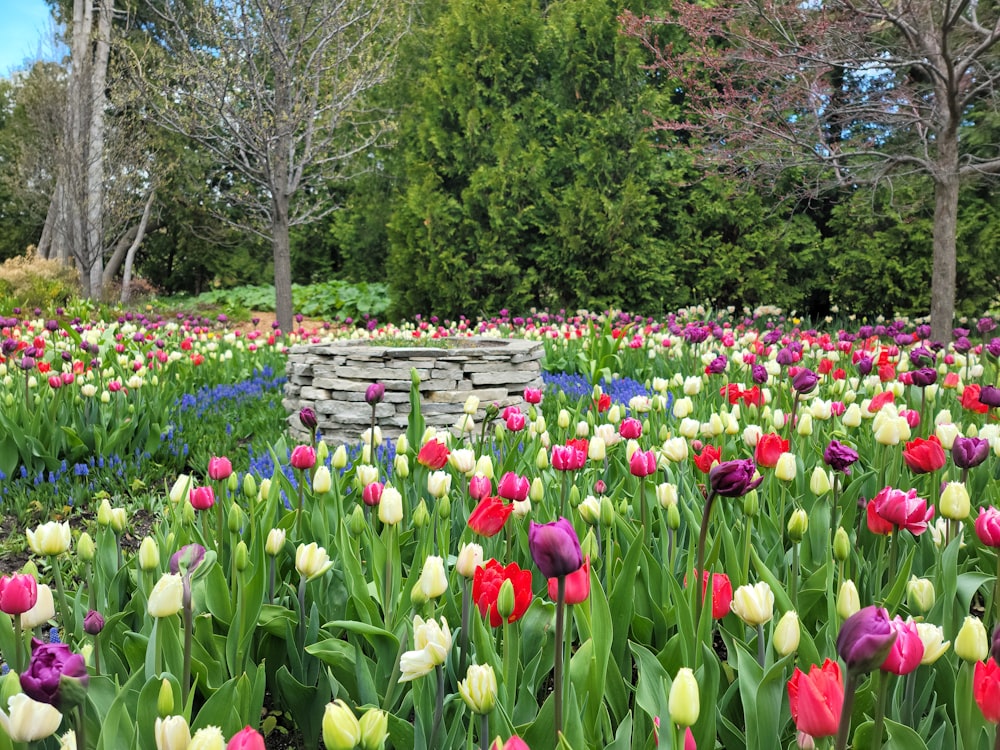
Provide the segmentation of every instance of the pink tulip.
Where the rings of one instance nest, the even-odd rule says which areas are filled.
[[[981,510],[974,523],[976,533],[982,543],[987,546],[996,548],[1000,546],[1000,511],[995,507],[988,507]]]
[[[212,507],[215,501],[214,492],[211,486],[194,487],[189,494],[189,499],[192,506],[197,510],[205,510]]]
[[[306,445],[297,445],[291,453],[290,462],[293,468],[298,469],[303,471],[311,469],[316,463],[316,451],[312,446]]]
[[[916,536],[927,530],[928,523],[935,513],[933,506],[928,507],[926,499],[918,498],[916,489],[911,489],[906,492],[890,487],[885,487],[873,500],[875,512],[883,519],[899,529],[906,529]]]
[[[513,472],[507,472],[502,476],[498,486],[497,494],[505,500],[522,502],[527,498],[530,488],[530,483],[526,477],[518,475]]]
[[[881,665],[881,669],[897,675],[905,675],[916,669],[920,664],[925,650],[914,621],[910,618],[904,621],[901,617],[897,616],[889,622],[897,636],[885,660]]]
[[[656,472],[657,464],[655,453],[651,450],[647,451],[636,450],[633,454],[630,460],[630,471],[633,476],[640,477],[644,477]]]
[[[210,457],[208,464],[208,475],[210,479],[218,481],[225,480],[229,478],[233,471],[231,461],[225,457]]]
[[[249,726],[247,726],[232,737],[226,747],[226,750],[266,750],[266,748],[263,737],[255,730]]]
[[[10,615],[19,615],[29,611],[34,607],[37,601],[37,582],[34,576],[26,574],[14,574],[10,576],[0,576],[0,611]]]
[[[477,500],[481,500],[491,495],[492,489],[492,484],[489,478],[478,473],[470,479],[469,486],[469,491],[470,497]]]

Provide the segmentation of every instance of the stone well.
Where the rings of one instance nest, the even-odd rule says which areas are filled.
[[[349,341],[293,346],[288,357],[284,404],[289,413],[289,428],[294,438],[307,439],[309,434],[296,417],[300,407],[310,407],[316,412],[320,431],[325,441],[332,444],[356,442],[370,423],[371,407],[363,400],[369,384],[379,382],[385,386],[385,398],[376,408],[377,423],[385,438],[394,438],[405,431],[410,410],[411,369],[415,369],[420,377],[421,412],[428,426],[444,429],[453,428],[459,420],[468,397],[475,394],[481,401],[475,417],[477,424],[481,423],[486,405],[495,403],[502,407],[522,402],[524,388],[542,388],[540,361],[544,351],[541,343],[522,339],[466,338],[443,338],[441,346],[398,347],[373,344],[367,341]]]

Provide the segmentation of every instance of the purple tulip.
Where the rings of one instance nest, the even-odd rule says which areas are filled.
[[[786,347],[778,351],[776,355],[776,361],[779,365],[786,366],[794,363],[795,360],[794,353],[790,348]]]
[[[977,323],[977,329],[979,333],[984,334],[994,330],[997,326],[995,321],[990,317],[983,317]]]
[[[992,642],[992,647],[991,651],[993,659],[1000,665],[1000,625],[999,623],[993,633]]]
[[[762,477],[754,478],[756,471],[756,464],[750,459],[726,461],[715,465],[709,472],[709,484],[713,494],[725,497],[740,497],[759,486],[762,481]]]
[[[88,683],[89,678],[83,656],[72,652],[66,643],[45,643],[33,637],[31,659],[27,670],[20,675],[21,688],[29,697],[37,701],[49,704],[61,710],[71,705],[77,705],[83,698],[83,693]]]
[[[381,402],[384,398],[385,392],[385,388],[384,384],[378,383],[372,383],[367,388],[365,394],[365,401],[370,405],[374,405]]]
[[[768,379],[768,373],[765,367],[759,364],[754,364],[751,368],[751,377],[754,383],[758,384],[758,385],[766,383]]]
[[[711,374],[720,374],[724,372],[727,364],[727,358],[723,355],[717,355],[709,364],[706,369],[706,373]]]
[[[556,521],[544,524],[529,523],[529,550],[536,565],[546,578],[555,578],[562,577],[579,570],[583,563],[583,559],[580,542],[572,525],[566,518],[561,517]]]
[[[972,344],[966,336],[960,336],[953,342],[953,347],[956,352],[964,354],[972,349]]]
[[[792,387],[798,393],[804,395],[811,393],[816,387],[820,377],[814,372],[808,368],[804,368],[797,373],[792,379]]]
[[[971,469],[983,463],[989,455],[990,447],[988,440],[976,437],[966,437],[960,436],[955,438],[952,449],[952,458],[957,468],[964,469]]]
[[[201,563],[205,559],[206,553],[206,549],[202,546],[196,543],[192,543],[182,547],[170,557],[169,568],[172,574],[182,573],[189,576]]]
[[[306,407],[300,409],[298,414],[300,423],[308,430],[314,430],[318,425],[317,417],[313,409]]]
[[[83,626],[86,633],[93,636],[97,635],[103,630],[105,623],[103,616],[97,610],[90,610],[84,619]]]
[[[874,364],[873,358],[862,355],[857,362],[857,368],[860,375],[864,377],[868,376],[872,371]]]
[[[916,387],[924,388],[935,383],[937,379],[937,371],[928,367],[923,367],[915,370],[911,374],[912,382]]]
[[[992,357],[996,358],[1000,358],[1000,337],[994,337],[989,343],[986,347],[987,351]]]
[[[849,474],[851,465],[858,460],[859,456],[855,450],[843,444],[836,440],[831,440],[824,452],[823,457],[826,464],[830,466],[833,470]]]
[[[885,660],[897,636],[892,626],[886,609],[872,605],[860,610],[845,620],[838,635],[836,645],[838,654],[845,663],[849,672],[857,674],[866,673],[878,668]]]
[[[983,404],[990,407],[1000,407],[1000,389],[991,385],[986,385],[981,388],[979,396],[979,401]]]

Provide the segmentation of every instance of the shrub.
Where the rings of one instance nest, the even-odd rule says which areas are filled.
[[[78,275],[76,269],[59,260],[38,258],[33,247],[24,255],[7,259],[0,267],[0,297],[4,298],[12,303],[27,307],[49,307],[67,302],[78,291]]]

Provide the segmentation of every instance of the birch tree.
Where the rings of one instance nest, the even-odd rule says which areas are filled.
[[[730,0],[707,7],[702,3],[675,2],[671,14],[654,17],[623,14],[624,32],[643,41],[653,58],[649,68],[676,81],[682,114],[659,117],[654,127],[679,134],[678,142],[700,150],[705,160],[761,184],[773,184],[779,173],[794,174],[803,195],[887,181],[898,175],[923,175],[932,182],[935,199],[930,313],[933,339],[950,340],[956,290],[956,240],[960,184],[1000,175],[1000,144],[965,137],[978,121],[994,116],[1000,103],[1000,5],[976,0]],[[671,27],[683,30],[684,42],[660,41]]]
[[[407,3],[394,0],[195,0],[189,3],[148,3],[155,22],[151,52],[138,76],[156,120],[209,151],[219,173],[211,176],[217,186],[216,203],[224,218],[267,239],[272,245],[277,318],[282,330],[292,330],[290,228],[322,218],[335,208],[326,189],[329,182],[345,176],[345,167],[354,156],[371,148],[388,127],[385,115],[371,107],[368,93],[387,78],[398,39],[406,26]]]

